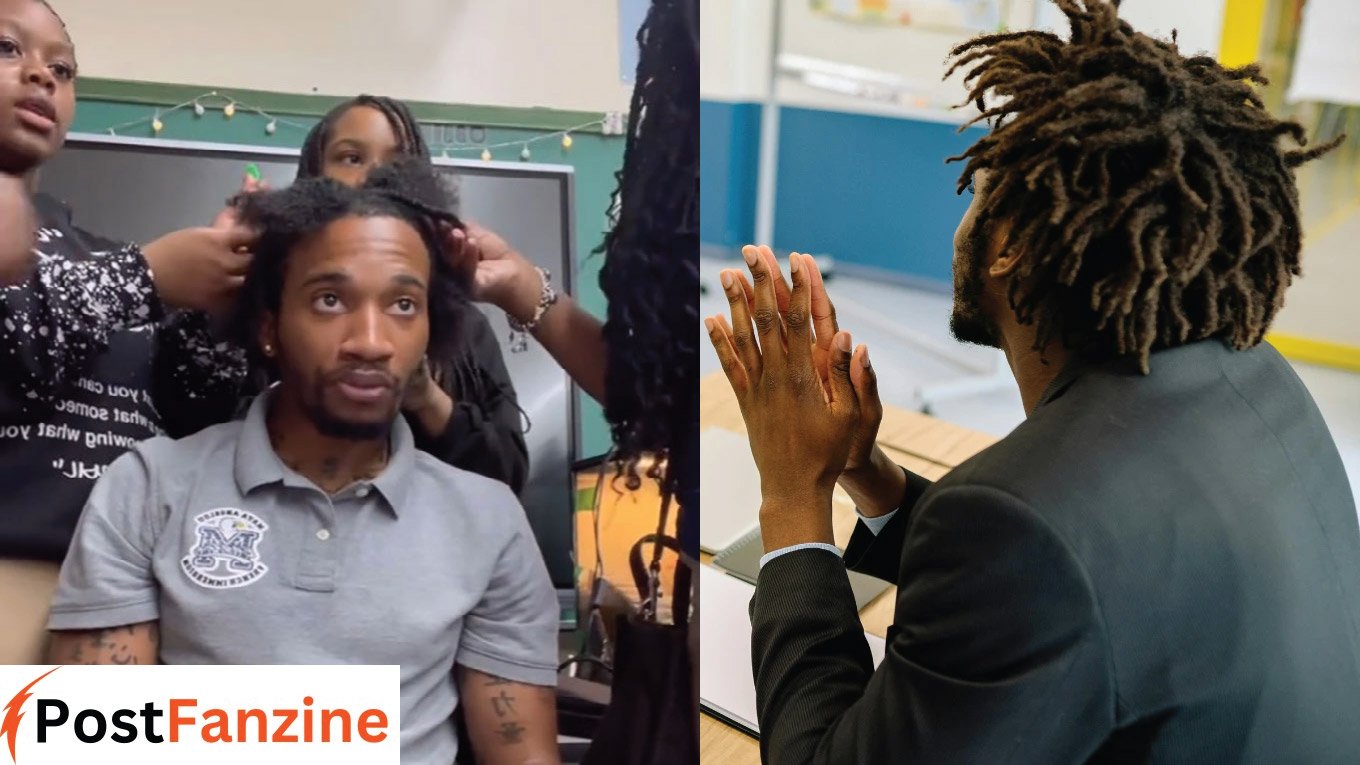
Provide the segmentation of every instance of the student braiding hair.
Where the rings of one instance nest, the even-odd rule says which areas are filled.
[[[398,152],[403,155],[429,160],[430,156],[428,146],[410,109],[402,102],[391,98],[364,94],[346,101],[331,110],[322,119],[308,134],[302,148],[297,176],[298,179],[311,178],[323,175],[325,148],[331,137],[335,123],[353,107],[368,107],[378,110],[387,118],[398,141]]]
[[[982,113],[968,124],[993,119],[995,128],[955,160],[967,159],[958,189],[969,188],[978,169],[993,175],[976,231],[996,234],[988,223],[1008,222],[1005,246],[1021,258],[1007,297],[1021,323],[1037,322],[1036,351],[1055,338],[1089,357],[1130,357],[1146,374],[1151,351],[1220,336],[1240,350],[1260,343],[1283,302],[1285,290],[1300,271],[1301,223],[1292,169],[1336,147],[1344,136],[1310,150],[1282,148],[1281,137],[1305,146],[1304,128],[1296,121],[1272,118],[1253,84],[1267,84],[1257,64],[1227,69],[1208,56],[1182,57],[1175,44],[1140,34],[1117,16],[1118,2],[1054,0],[1072,23],[1070,41],[1047,32],[1028,31],[982,36],[954,48],[951,72],[967,68],[965,84]]]

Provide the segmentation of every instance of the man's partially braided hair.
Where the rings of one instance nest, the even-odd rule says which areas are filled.
[[[995,128],[955,160],[967,160],[958,189],[969,187],[977,170],[989,170],[989,187],[979,205],[978,232],[1001,220],[1008,225],[1007,245],[1018,260],[1007,298],[1021,323],[1037,322],[1036,350],[1056,338],[1086,356],[1132,358],[1146,374],[1151,351],[1217,336],[1241,350],[1259,343],[1283,303],[1284,291],[1300,272],[1301,224],[1293,168],[1334,148],[1342,138],[1308,150],[1302,125],[1272,118],[1252,83],[1266,84],[1258,65],[1227,69],[1208,56],[1182,57],[1175,43],[1140,34],[1117,16],[1119,0],[1053,0],[1071,21],[1070,41],[1048,32],[1030,31],[980,36],[953,49],[950,73],[966,67],[965,84],[982,113],[968,124],[991,119]],[[1280,138],[1290,138],[1300,149],[1282,148]]]
[[[448,191],[428,161],[405,159],[374,169],[363,185],[355,189],[325,177],[301,179],[281,190],[240,195],[234,202],[242,223],[262,231],[240,298],[235,334],[237,342],[248,350],[249,364],[261,383],[272,382],[277,373],[272,360],[261,354],[257,344],[257,330],[264,313],[279,311],[288,254],[298,243],[336,221],[350,216],[399,218],[417,229],[430,253],[431,267],[428,303],[430,336],[427,354],[432,365],[456,358],[462,351],[461,331],[465,311],[476,310],[468,302],[464,280],[441,254],[440,226],[463,227],[461,221],[449,211]]]

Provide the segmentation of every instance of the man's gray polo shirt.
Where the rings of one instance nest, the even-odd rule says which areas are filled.
[[[378,477],[329,496],[281,462],[271,446],[265,422],[269,393],[256,399],[244,421],[219,425],[178,441],[160,437],[142,443],[110,465],[90,495],[62,570],[49,624],[53,630],[93,629],[160,620],[161,662],[227,664],[401,664],[403,762],[451,763],[457,742],[450,718],[458,699],[453,664],[520,682],[552,686],[556,681],[558,602],[523,509],[506,485],[450,466],[417,450],[403,417],[395,419],[388,466]]]

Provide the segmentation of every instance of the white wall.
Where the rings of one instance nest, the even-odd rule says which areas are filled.
[[[598,111],[627,111],[631,89],[619,77],[618,0],[232,0],[61,0],[57,5],[75,42],[82,75],[107,78],[189,83],[307,94],[346,95],[368,92],[411,100]]]
[[[782,102],[811,107],[940,119],[945,107],[963,99],[960,74],[943,83],[946,57],[951,48],[970,37],[971,33],[852,23],[813,11],[809,0],[783,0],[781,51],[882,71],[911,82],[926,104],[919,107],[879,104],[810,87],[800,82],[781,80],[778,93]],[[762,100],[766,93],[773,0],[703,0],[701,90],[704,97],[720,100]],[[1125,0],[1121,14],[1138,28],[1167,38],[1172,28],[1177,28],[1182,50],[1217,54],[1225,0]],[[1037,19],[1042,27],[1052,23],[1053,5],[1047,0],[1011,0],[1006,16],[1012,28],[1031,26]]]
[[[702,98],[725,101],[758,101],[765,97],[768,80],[768,62],[772,37],[772,18],[773,0],[701,0],[700,13],[701,54],[700,61],[700,92]]]

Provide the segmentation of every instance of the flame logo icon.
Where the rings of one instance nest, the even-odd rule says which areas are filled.
[[[30,690],[39,682],[60,667],[56,667],[40,676],[19,691],[4,707],[4,717],[0,725],[0,737],[6,738],[12,762],[17,765],[16,748],[16,742],[18,734],[18,728],[23,716],[22,707],[31,696]]]

